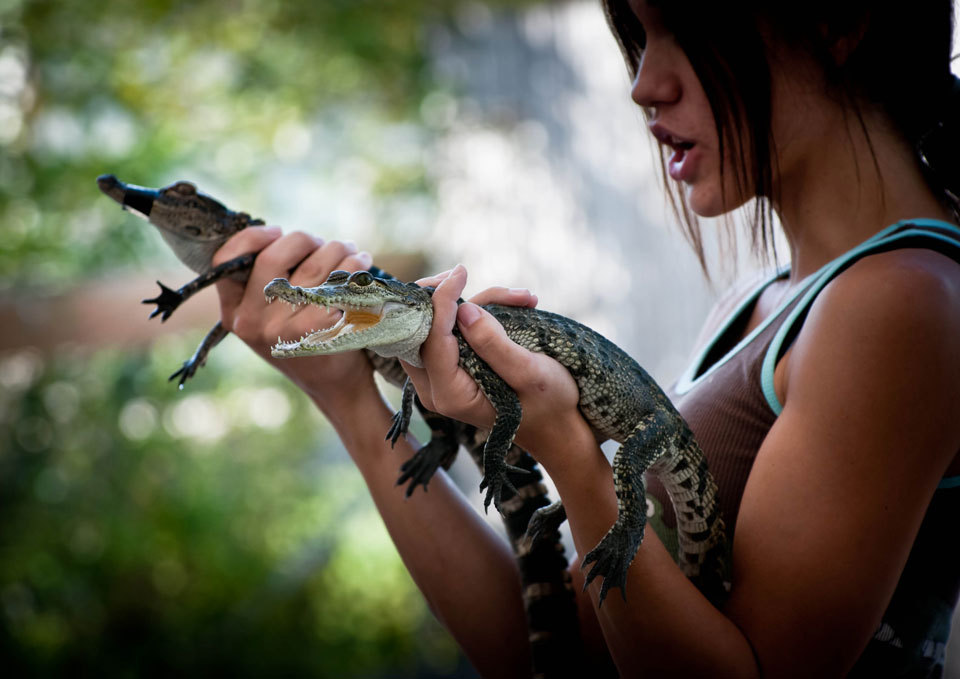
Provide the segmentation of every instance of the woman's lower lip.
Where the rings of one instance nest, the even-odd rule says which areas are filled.
[[[694,146],[687,149],[675,149],[668,162],[668,172],[671,178],[677,181],[688,181],[692,176],[696,157],[695,152],[696,147]]]

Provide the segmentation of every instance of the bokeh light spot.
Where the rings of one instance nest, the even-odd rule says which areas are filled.
[[[142,440],[147,438],[156,428],[158,418],[156,409],[147,399],[133,399],[123,407],[119,416],[119,428],[128,439],[135,440]]]

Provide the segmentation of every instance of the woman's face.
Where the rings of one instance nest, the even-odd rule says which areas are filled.
[[[703,217],[714,217],[741,206],[757,193],[752,180],[754,168],[738,166],[734,160],[739,154],[732,151],[738,141],[725,134],[722,160],[716,126],[707,96],[687,56],[663,24],[659,11],[644,0],[628,0],[631,8],[645,29],[646,41],[631,92],[633,100],[647,111],[650,130],[666,151],[668,175],[680,185],[687,204],[694,213]],[[787,188],[803,187],[810,179],[822,176],[822,168],[818,167],[837,130],[846,130],[843,104],[828,94],[823,73],[809,55],[780,48],[771,58],[771,129],[776,157],[771,159],[775,196]],[[739,177],[744,185],[737,187]],[[749,156],[743,160],[753,163]]]
[[[680,184],[687,204],[694,213],[703,217],[713,217],[740,206],[747,200],[737,196],[735,170],[729,160],[729,143],[725,144],[726,164],[721,185],[721,164],[718,135],[708,99],[686,55],[663,25],[657,10],[648,6],[644,0],[630,0],[630,5],[646,32],[646,42],[632,87],[631,98],[647,111],[649,129],[668,154],[667,167],[669,176]],[[724,188],[728,199],[724,205]]]

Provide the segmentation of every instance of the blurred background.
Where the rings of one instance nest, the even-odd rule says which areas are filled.
[[[201,293],[162,326],[139,301],[156,293],[155,278],[175,288],[191,278],[154,231],[98,192],[94,179],[104,172],[149,187],[187,179],[228,205],[289,229],[356,241],[390,271],[407,278],[465,263],[471,276],[468,292],[497,284],[530,287],[544,308],[575,317],[617,341],[664,383],[677,377],[716,290],[756,265],[740,255],[737,266],[714,267],[711,287],[669,216],[639,111],[629,102],[629,79],[596,1],[494,2],[203,0],[185,4],[158,0],[0,0],[0,664],[7,676],[159,676],[471,677],[475,674],[428,612],[386,535],[359,477],[329,426],[301,395],[230,336],[182,392],[166,381],[218,317],[214,292]],[[479,502],[477,471],[459,461],[453,472],[467,496]]]

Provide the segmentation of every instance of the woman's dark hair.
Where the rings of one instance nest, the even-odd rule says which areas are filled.
[[[736,170],[735,185],[740,193],[748,189],[757,196],[752,221],[753,244],[756,251],[765,252],[772,246],[772,209],[775,187],[775,141],[771,128],[771,77],[769,41],[806,52],[821,65],[831,92],[841,100],[866,134],[862,116],[863,105],[880,105],[907,140],[917,148],[917,159],[931,188],[960,218],[960,81],[951,75],[950,66],[954,25],[953,0],[919,0],[909,5],[865,0],[809,0],[779,3],[760,0],[722,3],[693,0],[648,0],[687,56],[710,102],[722,153],[728,144]],[[618,41],[632,77],[636,75],[645,44],[644,29],[625,0],[603,0],[608,21]],[[670,200],[702,264],[706,270],[702,239],[696,218],[677,193]]]

